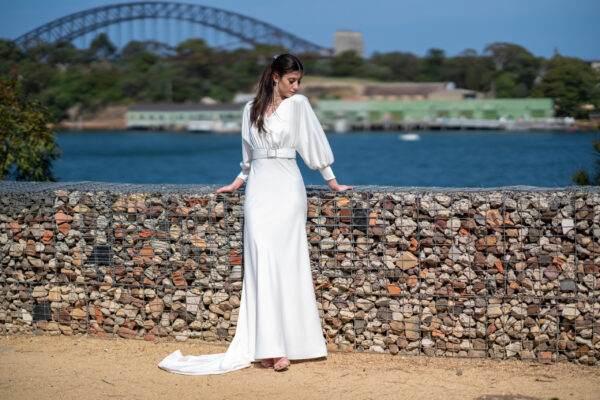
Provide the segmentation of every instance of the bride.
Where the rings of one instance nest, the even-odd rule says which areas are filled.
[[[225,353],[194,356],[185,356],[178,350],[164,358],[157,366],[169,372],[193,375],[226,373],[250,366],[252,362],[260,361],[263,367],[281,371],[287,368],[292,360],[325,357],[327,353],[315,299],[306,233],[307,201],[304,183],[295,159],[297,152],[311,169],[318,169],[332,191],[341,191],[355,189],[338,183],[331,168],[334,158],[325,134],[307,98],[297,93],[303,74],[303,66],[298,58],[290,54],[276,56],[264,70],[260,78],[256,97],[244,106],[242,122],[242,154],[241,171],[232,184],[217,189],[216,194],[236,191],[246,182],[244,209],[244,274],[238,319],[235,336]]]

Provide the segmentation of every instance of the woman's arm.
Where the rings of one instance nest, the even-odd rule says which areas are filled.
[[[245,139],[250,137],[250,123],[249,119],[250,109],[250,102],[246,104],[246,105],[243,111],[241,139],[242,143],[242,162],[240,163],[241,171],[232,183],[217,189],[216,194],[223,192],[230,192],[237,191],[246,181],[251,168],[252,150],[250,143]]]
[[[343,185],[339,184],[335,178],[334,178],[327,181],[329,188],[334,191],[338,191],[353,190],[355,186],[351,186]]]
[[[234,192],[238,190],[245,182],[246,181],[238,177],[236,177],[232,184],[224,186],[218,189],[217,189],[215,193],[218,194],[224,192]]]
[[[318,119],[306,97],[301,95],[294,95],[298,96],[295,102],[293,111],[292,128],[296,133],[296,148],[308,167],[312,169],[318,169],[332,191],[340,191],[354,189],[353,186],[340,185],[337,181],[330,165],[334,162],[334,157],[324,131]]]

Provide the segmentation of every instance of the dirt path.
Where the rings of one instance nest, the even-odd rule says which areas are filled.
[[[579,366],[565,363],[542,365],[532,362],[483,360],[479,359],[449,359],[331,352],[327,358],[313,361],[293,362],[291,368],[281,374],[266,370],[256,364],[249,368],[224,375],[202,376],[189,376],[167,373],[156,366],[160,359],[179,348],[184,355],[223,352],[227,347],[190,342],[148,342],[119,339],[99,339],[91,337],[3,336],[0,340],[0,399],[158,399],[162,400],[211,399],[273,399],[492,399],[496,400],[521,399],[600,399],[600,368]]]

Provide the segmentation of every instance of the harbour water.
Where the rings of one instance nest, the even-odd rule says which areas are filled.
[[[549,187],[562,187],[575,185],[570,179],[573,172],[580,167],[592,173],[596,159],[592,143],[600,137],[599,132],[548,132],[460,131],[437,131],[433,132],[419,132],[409,140],[403,140],[402,132],[351,132],[343,135],[327,134],[336,159],[332,167],[340,183],[351,185],[375,185],[413,187],[493,187],[523,185]],[[184,132],[107,132],[58,132],[57,143],[63,152],[62,159],[54,164],[54,172],[60,181],[88,181],[134,183],[185,184],[226,184],[231,182],[239,172],[241,157],[241,140],[239,134],[225,135],[203,134]],[[325,184],[318,171],[309,170],[298,156],[298,162],[307,185]]]

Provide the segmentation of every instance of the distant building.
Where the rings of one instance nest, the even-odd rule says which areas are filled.
[[[360,80],[351,80],[316,78],[311,78],[302,83],[301,92],[311,99],[316,99],[326,97],[344,100],[444,100],[481,99],[486,97],[484,93],[466,89],[456,88],[454,82],[396,82],[382,83]]]
[[[409,121],[433,121],[446,118],[474,120],[541,120],[553,117],[553,99],[541,98],[534,99],[482,99],[460,100],[430,100],[412,101],[390,100],[377,101],[373,100],[359,101],[329,100],[320,100],[315,107],[315,111],[323,124],[333,125],[336,120],[343,119],[352,124],[377,124],[385,122],[399,123]]]
[[[343,30],[339,30],[335,32],[334,39],[334,47],[333,45],[334,56],[347,51],[352,50],[356,52],[359,57],[364,58],[364,49],[363,38],[362,33],[357,31]]]
[[[453,82],[404,82],[400,83],[391,83],[369,84],[365,85],[363,93],[360,97],[361,100],[423,100],[427,99],[432,100],[457,100],[475,98],[484,98],[483,93],[478,92],[466,89],[457,89]]]
[[[145,129],[192,130],[222,132],[240,132],[242,113],[245,102],[241,103],[207,104],[135,104],[129,107],[125,115],[127,129]]]
[[[596,71],[600,72],[600,60],[590,60],[592,61],[588,61],[588,62],[592,68]]]

